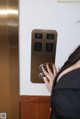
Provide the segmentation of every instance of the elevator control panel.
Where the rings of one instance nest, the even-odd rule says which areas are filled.
[[[45,65],[47,63],[51,64],[54,63],[55,63],[56,48],[57,40],[57,31],[55,30],[51,30],[39,29],[35,29],[32,31],[31,38],[32,42],[30,43],[32,43],[31,46],[31,82],[34,83],[44,83],[44,82],[41,77],[42,74],[42,76],[45,74],[41,73],[40,67],[42,65],[40,64]]]

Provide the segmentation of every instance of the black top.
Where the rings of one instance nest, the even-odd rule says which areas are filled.
[[[60,79],[56,84],[53,89],[51,97],[51,106],[52,110],[51,115],[51,119],[80,119],[80,68],[76,68],[78,69],[75,69],[63,75]]]

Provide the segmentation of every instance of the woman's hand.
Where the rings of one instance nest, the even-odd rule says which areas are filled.
[[[51,92],[53,83],[54,83],[54,79],[57,73],[58,72],[56,67],[55,64],[52,64],[52,71],[50,68],[48,62],[46,65],[46,69],[43,67],[41,68],[45,76],[43,76],[43,79],[47,88],[49,92]]]

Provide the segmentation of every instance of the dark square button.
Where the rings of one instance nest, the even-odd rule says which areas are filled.
[[[46,43],[46,51],[52,52],[53,50],[53,43]]]
[[[34,36],[35,39],[42,39],[42,33],[35,33]]]
[[[54,39],[54,34],[46,34],[46,39]]]
[[[34,44],[34,51],[42,51],[42,43],[36,42]]]

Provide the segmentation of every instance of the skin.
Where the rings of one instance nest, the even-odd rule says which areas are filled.
[[[45,75],[43,78],[44,81],[47,89],[48,89],[49,92],[51,92],[52,88],[52,86],[54,82],[55,77],[60,69],[57,70],[56,66],[54,65],[56,64],[52,64],[52,70],[53,68],[52,72],[48,64],[48,63],[46,64],[47,72],[43,66],[42,69],[42,70]],[[61,73],[58,77],[57,79],[57,83],[61,77],[67,73],[75,69],[80,68],[80,60],[78,60],[75,64],[66,69],[62,72]]]
[[[47,88],[49,92],[51,92],[52,86],[54,82],[55,77],[57,74],[59,70],[57,72],[57,69],[55,65],[56,64],[52,64],[52,70],[53,68],[52,72],[47,62],[46,66],[47,72],[43,66],[42,69],[42,70],[45,75],[43,78],[44,81]]]

